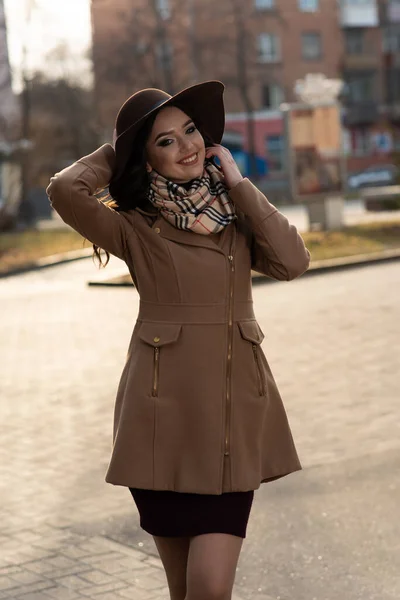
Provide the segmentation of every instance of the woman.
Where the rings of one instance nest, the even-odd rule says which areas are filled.
[[[53,177],[48,190],[50,201],[63,220],[93,243],[98,258],[100,248],[125,260],[140,297],[140,306],[116,396],[113,439],[114,444],[106,482],[128,487],[139,511],[141,527],[153,536],[164,565],[172,600],[206,600],[231,598],[238,557],[244,540],[254,493],[261,483],[277,479],[301,468],[281,398],[260,345],[264,336],[254,316],[251,289],[251,269],[278,280],[291,280],[307,270],[310,257],[299,234],[249,180],[243,178],[229,151],[220,145],[224,128],[223,83],[213,81],[195,85],[173,96],[156,89],[141,90],[128,99],[118,112],[113,146],[106,144]],[[104,204],[94,194],[108,185],[114,204]]]

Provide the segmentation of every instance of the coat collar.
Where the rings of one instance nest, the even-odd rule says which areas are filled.
[[[215,250],[224,254],[229,254],[230,248],[230,243],[232,228],[236,226],[234,222],[224,228],[220,235],[218,241],[216,241],[214,236],[203,235],[180,229],[170,223],[160,215],[156,217],[151,229],[155,231],[162,237],[181,244],[202,247],[206,247],[210,249]]]

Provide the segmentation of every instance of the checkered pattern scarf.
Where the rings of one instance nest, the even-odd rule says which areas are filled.
[[[151,203],[160,209],[163,217],[177,228],[188,230],[199,234],[206,235],[219,232],[236,218],[234,207],[229,197],[222,172],[213,163],[206,161],[202,176],[193,180],[190,185],[189,189],[168,180],[153,170],[150,174],[150,184],[148,194],[148,198]]]

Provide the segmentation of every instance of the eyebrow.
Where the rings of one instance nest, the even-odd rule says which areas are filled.
[[[174,132],[174,130],[168,130],[170,131],[160,133],[157,135],[154,141],[155,143],[160,137],[168,135]],[[194,120],[190,119],[182,125],[182,128],[184,128],[191,123],[193,123],[193,121]]]

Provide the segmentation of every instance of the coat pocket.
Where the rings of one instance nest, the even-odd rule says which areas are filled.
[[[176,342],[180,334],[181,328],[181,324],[167,323],[163,323],[143,322],[140,327],[138,333],[139,338],[149,346],[153,347],[153,354],[151,372],[152,370],[151,397],[158,397],[159,393],[160,379],[160,365],[162,358],[163,347]]]
[[[241,335],[243,339],[251,343],[254,362],[257,376],[258,388],[258,392],[260,396],[264,396],[266,393],[265,375],[261,363],[261,354],[260,345],[265,337],[261,329],[256,321],[240,321],[238,323]]]

